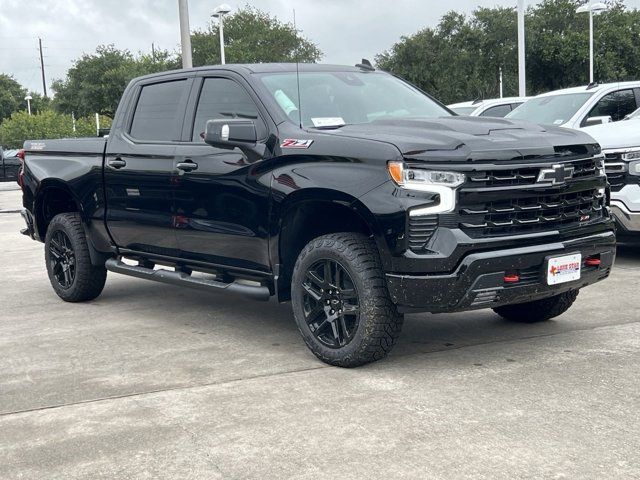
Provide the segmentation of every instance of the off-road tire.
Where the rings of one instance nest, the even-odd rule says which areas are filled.
[[[384,358],[391,350],[400,333],[404,319],[391,300],[377,249],[373,240],[361,234],[353,233],[336,233],[317,237],[307,244],[300,253],[293,270],[292,281],[292,304],[296,323],[304,340],[311,351],[322,361],[332,365],[343,367],[355,367]],[[357,293],[359,308],[358,319],[350,342],[340,348],[329,348],[314,336],[305,318],[303,281],[307,278],[307,271],[313,264],[327,260],[338,263],[351,279]]]
[[[549,320],[566,312],[571,306],[578,296],[579,290],[572,290],[555,296],[535,301],[498,307],[492,309],[500,316],[509,321],[521,323],[535,323]]]
[[[55,216],[50,223],[45,238],[45,258],[48,275],[53,289],[60,298],[68,302],[80,302],[92,300],[99,296],[103,289],[106,281],[107,271],[104,266],[96,266],[92,264],[88,245],[79,213],[64,213]],[[62,231],[70,241],[75,261],[75,269],[74,278],[66,289],[55,276],[54,269],[54,260],[50,246],[53,238],[57,231]]]

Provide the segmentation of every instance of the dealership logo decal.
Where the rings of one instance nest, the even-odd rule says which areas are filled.
[[[287,148],[308,149],[314,141],[311,139],[284,139],[281,144],[281,148]]]
[[[537,179],[537,183],[550,183],[554,185],[564,184],[569,179],[573,178],[574,174],[575,168],[571,166],[559,165],[553,165],[551,168],[541,169]]]

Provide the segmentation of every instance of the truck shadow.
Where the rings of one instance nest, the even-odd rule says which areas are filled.
[[[274,301],[266,302],[256,302],[223,294],[205,293],[122,277],[111,279],[99,301],[109,305],[118,304],[118,309],[126,308],[126,304],[135,305],[142,298],[154,298],[152,304],[144,306],[144,315],[152,317],[158,323],[186,322],[204,332],[214,334],[223,326],[226,334],[232,336],[229,341],[254,345],[264,341],[267,348],[276,339],[278,345],[297,347],[290,354],[295,355],[305,347],[295,324],[290,304],[279,304]],[[540,324],[513,324],[503,320],[490,309],[450,314],[411,314],[406,316],[403,331],[397,344],[392,353],[393,357],[455,349],[468,346],[502,342],[556,334],[582,328],[576,315],[567,314],[559,321],[551,321]]]
[[[125,311],[137,311],[161,327],[163,323],[174,326],[177,321],[206,333],[217,335],[222,327],[226,335],[230,335],[229,341],[266,348],[272,345],[289,346],[291,355],[298,355],[300,351],[307,353],[294,321],[290,304],[279,304],[274,301],[258,302],[222,293],[206,293],[112,274],[102,295],[96,302]],[[603,326],[615,322],[608,314],[607,306],[597,296],[583,292],[574,306],[568,312],[557,319],[537,324],[519,324],[505,321],[489,309],[449,314],[411,314],[406,316],[403,331],[391,357],[442,351],[476,345],[510,342]],[[640,266],[640,249],[633,246],[620,246],[613,275],[616,276],[616,267],[624,275]],[[621,284],[618,280],[618,288],[633,290],[633,286],[627,282]],[[602,288],[597,285],[588,287],[589,291],[596,293]],[[625,323],[624,319],[616,320]]]

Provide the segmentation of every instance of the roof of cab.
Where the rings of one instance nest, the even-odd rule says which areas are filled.
[[[621,87],[636,88],[640,88],[640,81],[628,81],[626,82],[619,82],[600,84],[588,85],[557,90],[548,92],[538,95],[539,97],[555,95],[559,95],[581,93],[593,93],[598,91],[612,88],[617,89]]]
[[[242,74],[285,73],[296,73],[296,63],[258,63],[256,64],[238,64],[210,65],[186,69],[171,70],[150,74],[135,78],[133,81],[143,80],[184,73],[219,71],[230,71]],[[370,73],[375,71],[354,66],[307,63],[298,63],[297,67],[300,72],[365,72]]]

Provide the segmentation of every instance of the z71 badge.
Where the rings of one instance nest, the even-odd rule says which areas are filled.
[[[306,149],[310,147],[313,142],[312,138],[307,140],[301,139],[284,139],[281,144],[281,148],[291,148]]]

